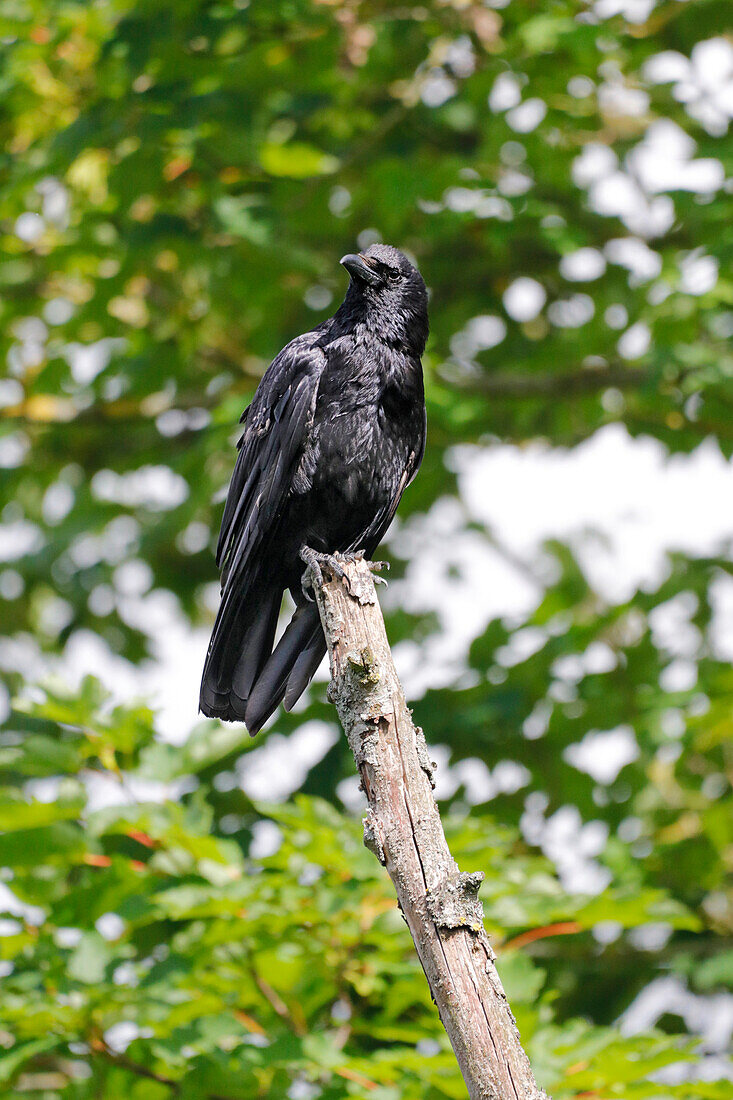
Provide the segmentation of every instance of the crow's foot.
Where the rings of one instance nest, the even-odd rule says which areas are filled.
[[[331,554],[319,552],[303,544],[299,556],[306,566],[302,581],[302,588],[307,600],[313,602],[314,586],[322,586],[324,582],[323,567],[339,579],[345,581],[348,589],[351,594],[351,581],[342,564],[363,561],[366,553],[362,550]],[[389,570],[391,563],[382,561],[366,561],[367,566],[374,575],[374,582],[387,586],[387,581],[377,574],[382,570]]]
[[[365,556],[365,550],[357,550],[355,551],[348,551],[337,554],[338,558],[344,561],[351,563],[362,561]]]
[[[373,561],[367,563],[373,575],[373,580],[375,584],[382,584],[385,588],[388,587],[388,583],[386,579],[379,575],[381,570],[389,571],[390,567],[390,563],[386,561]]]
[[[349,591],[351,590],[349,578],[339,560],[350,560],[346,556],[323,553],[304,545],[300,549],[299,556],[306,566],[301,583],[304,594],[311,603],[314,598],[312,594],[316,586],[322,586],[324,582],[323,571],[324,567],[336,577],[345,580]]]

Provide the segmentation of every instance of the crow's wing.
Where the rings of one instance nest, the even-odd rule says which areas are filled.
[[[274,706],[283,698],[286,711],[290,711],[311,679],[326,651],[326,643],[312,604],[299,610],[304,619],[296,625],[303,632],[307,624],[305,616],[310,615],[311,635],[306,641],[298,634],[297,639],[298,657],[287,670],[287,677],[280,682],[277,691],[273,691],[268,682],[267,687],[271,692],[271,699],[268,706],[256,711],[257,699],[253,702],[253,720],[258,730]],[[426,414],[423,408],[421,437],[418,447],[409,453],[404,469],[392,485],[385,504],[376,514],[371,524],[351,546],[350,550],[364,550],[369,557],[374,552],[392,522],[404,490],[416,476],[424,454],[426,435]],[[281,640],[280,649],[284,650],[288,642],[288,630]],[[295,620],[290,626],[296,630]],[[274,673],[269,680],[275,680]],[[296,649],[295,643],[289,648]]]
[[[244,431],[239,443],[239,453],[227,496],[217,550],[217,563],[222,569],[222,590],[238,587],[237,582],[244,579],[253,554],[273,529],[282,513],[295,467],[300,458],[313,420],[320,376],[325,366],[325,356],[321,348],[312,346],[312,333],[287,345],[270,366],[261,381],[254,398],[243,417]]]
[[[313,346],[316,338],[309,333],[286,347],[268,368],[243,419],[245,427],[239,446],[239,453],[226,502],[216,559],[222,571],[222,598],[207,653],[201,685],[200,708],[208,716],[237,721],[245,717],[249,690],[271,653],[282,596],[283,579],[278,574],[268,542],[276,535],[293,478],[308,440],[313,420],[320,376],[325,364],[324,352]]]
[[[422,409],[422,429],[418,448],[410,452],[404,468],[386,496],[386,503],[376,514],[371,524],[351,548],[353,550],[364,549],[368,556],[372,554],[386,533],[393,520],[405,488],[413,481],[419,469],[424,455],[427,424],[425,408]]]
[[[281,701],[289,711],[305,689],[326,652],[326,644],[315,604],[299,607],[265,667],[255,683],[248,701],[246,713],[247,726],[251,733],[256,733]],[[409,454],[403,470],[391,469],[389,475],[390,480],[384,506],[379,510],[368,527],[349,549],[366,551],[367,555],[371,555],[391,523],[404,490],[416,475],[424,453],[426,420],[423,409],[422,431],[419,446]]]

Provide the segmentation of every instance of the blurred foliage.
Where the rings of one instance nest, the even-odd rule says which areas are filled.
[[[92,678],[76,690],[45,678],[84,630],[140,668],[155,646],[146,597],[172,592],[185,625],[212,621],[213,545],[240,411],[274,352],[331,312],[346,286],[337,257],[376,236],[411,251],[432,290],[432,334],[425,360],[431,437],[422,472],[400,509],[407,522],[458,491],[450,447],[539,438],[571,447],[614,421],[685,453],[712,435],[726,456],[733,454],[731,146],[710,53],[730,13],[722,0],[497,1],[433,0],[417,6],[355,0],[138,0],[7,0],[0,14],[0,333],[6,376],[0,379],[2,667],[16,702],[0,735],[1,923],[0,1080],[7,1097],[211,1097],[433,1099],[466,1095],[385,878],[335,794],[354,766],[340,740],[307,775],[300,794],[283,806],[253,804],[238,782],[255,748],[242,729],[199,722],[183,746],[163,743],[144,704],[116,705]],[[566,545],[548,547],[553,572],[538,606],[523,622],[492,621],[470,647],[467,674],[414,702],[431,744],[448,743],[452,762],[497,774],[508,759],[527,772],[478,809],[464,769],[449,796],[451,842],[462,867],[487,871],[484,900],[504,982],[538,1076],[554,1097],[730,1099],[730,1081],[660,1084],[655,1072],[701,1053],[679,1016],[662,1018],[659,1031],[623,1035],[614,1022],[656,977],[677,975],[695,997],[721,994],[733,981],[731,750],[733,675],[712,642],[714,589],[730,571],[729,559],[673,557],[661,584],[614,605],[594,590]],[[574,841],[595,852],[608,885],[594,896],[575,894],[535,845],[570,806],[577,815]],[[637,755],[606,783],[573,766],[572,747],[591,731],[624,728],[634,737]],[[654,630],[653,610],[683,600],[687,678],[672,675],[680,654]],[[390,610],[390,637],[422,644],[440,629],[435,617]],[[278,717],[273,729],[288,738],[306,720],[334,721],[319,685],[300,714]],[[541,303],[525,317],[511,303],[519,279],[531,278]]]
[[[234,785],[206,783],[209,760],[191,768],[181,800],[141,801],[136,783],[147,775],[152,746],[145,711],[118,707],[95,719],[104,702],[95,681],[88,679],[78,697],[52,685],[13,722],[17,736],[1,753],[3,856],[13,868],[12,889],[22,911],[4,923],[0,959],[14,965],[3,986],[3,1027],[15,1040],[0,1059],[0,1076],[12,1096],[167,1096],[284,1097],[293,1082],[318,1085],[322,1096],[461,1097],[466,1094],[386,876],[362,843],[360,823],[319,798],[300,795],[286,805],[254,805]],[[581,1021],[556,1022],[547,970],[521,949],[521,934],[570,935],[588,952],[599,917],[630,927],[662,919],[693,943],[701,920],[668,892],[629,881],[630,869],[600,898],[567,895],[546,858],[526,851],[514,829],[482,815],[447,820],[450,844],[461,863],[486,869],[487,925],[499,948],[503,981],[538,1073],[556,1098],[593,1094],[636,1098],[657,1094],[643,1077],[691,1052],[692,1045],[658,1033],[623,1039],[613,1029]],[[101,783],[118,787],[119,803],[96,809],[86,805],[86,790]],[[728,1096],[721,1085],[670,1088],[665,1096]],[[283,843],[262,847],[262,822],[280,830]],[[22,798],[17,783],[31,774]]]

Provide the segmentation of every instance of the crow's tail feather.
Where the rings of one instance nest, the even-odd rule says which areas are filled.
[[[287,711],[291,709],[310,681],[327,649],[315,604],[298,607],[277,646],[273,648],[282,592],[262,578],[257,578],[248,586],[245,598],[234,599],[230,594],[223,599],[212,634],[202,679],[199,707],[206,716],[226,721],[244,721],[253,737],[284,699]]]
[[[290,622],[269,659],[255,681],[246,706],[245,721],[250,734],[255,735],[284,698],[288,710],[302,693],[316,670],[325,652],[326,647],[317,609],[313,604],[297,607]]]
[[[222,601],[213,630],[205,664],[200,691],[199,708],[205,715],[227,721],[243,721],[250,689],[267,661],[272,650],[282,596],[280,588],[269,583],[266,578],[256,577],[247,587],[245,596],[226,593]]]
[[[289,712],[302,694],[318,668],[326,652],[327,647],[320,620],[316,625],[309,640],[298,656],[288,677],[283,703],[285,710]]]

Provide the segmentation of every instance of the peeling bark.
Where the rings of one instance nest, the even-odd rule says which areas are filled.
[[[433,791],[433,769],[423,731],[413,724],[393,663],[369,565],[361,560],[343,563],[348,580],[340,580],[324,570],[324,584],[314,591],[329,649],[332,679],[328,695],[336,706],[356,762],[369,805],[364,822],[364,843],[388,870],[444,1026],[452,1044],[471,1100],[548,1100],[536,1084],[494,963],[494,955],[483,925],[483,910],[477,894],[484,874],[460,872],[449,851]]]

